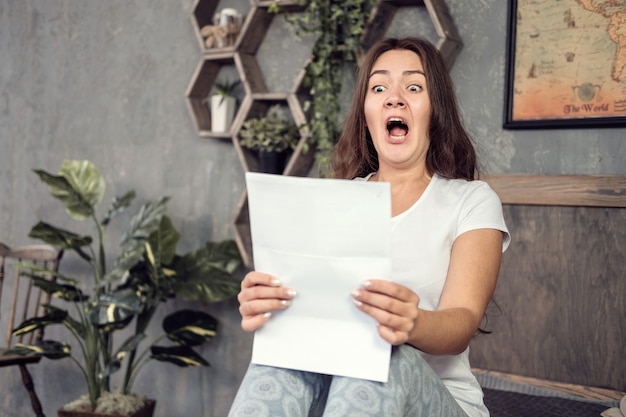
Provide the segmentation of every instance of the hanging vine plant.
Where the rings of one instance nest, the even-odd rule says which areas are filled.
[[[341,128],[339,121],[341,85],[339,75],[347,62],[356,67],[361,50],[360,41],[372,8],[377,0],[297,0],[298,4],[306,7],[303,12],[291,14],[283,11],[278,1],[271,3],[267,10],[272,13],[283,13],[287,22],[294,27],[298,38],[304,34],[316,37],[312,52],[312,57],[305,69],[304,87],[308,89],[311,99],[304,104],[304,111],[310,111],[309,124],[312,144],[315,149],[315,160],[322,175],[325,171],[330,154],[339,136]]]

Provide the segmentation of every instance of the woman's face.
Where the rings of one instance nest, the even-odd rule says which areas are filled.
[[[431,110],[430,100],[426,84],[426,78],[420,57],[414,52],[407,50],[391,50],[382,54],[373,65],[369,78],[368,89],[365,97],[364,108],[366,123],[379,158],[379,169],[391,168],[396,169],[416,168],[422,163],[425,167],[426,155],[430,142],[428,133]]]

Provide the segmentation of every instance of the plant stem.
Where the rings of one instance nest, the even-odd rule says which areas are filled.
[[[138,371],[134,364],[137,349],[135,348],[129,353],[129,357],[126,366],[127,366],[122,387],[122,394],[128,394],[132,386],[134,379],[134,374]],[[158,304],[154,304],[147,306],[144,311],[137,316],[135,334],[139,334],[144,333],[153,316],[156,311]],[[147,350],[143,352],[139,359],[142,359]]]
[[[93,333],[99,331],[91,326],[87,326],[85,359],[88,388],[91,402],[93,405],[102,393],[102,386],[99,380],[100,369],[99,362],[98,335]]]
[[[96,283],[98,285],[101,279],[105,276],[106,264],[106,259],[104,247],[104,230],[102,226],[95,216],[95,211],[92,217],[96,227],[98,234],[99,249],[98,264],[98,271]]]
[[[97,219],[94,211],[92,218],[97,230],[98,236],[98,250],[99,250],[96,267],[96,289],[97,299],[104,292],[105,294],[110,292],[110,284],[106,283],[103,289],[100,285],[106,274],[106,259],[104,247],[104,228]],[[109,332],[97,329],[96,331],[101,339],[101,347],[102,365],[103,369],[107,369],[111,363],[112,345],[112,339]],[[108,375],[103,377],[102,385],[105,390],[110,391],[110,378]]]

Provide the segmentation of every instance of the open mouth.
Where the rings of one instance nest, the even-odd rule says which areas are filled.
[[[409,129],[403,119],[399,118],[390,118],[387,123],[387,129],[391,137],[403,137],[407,135]]]

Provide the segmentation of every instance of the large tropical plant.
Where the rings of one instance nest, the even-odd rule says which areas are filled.
[[[90,282],[56,273],[57,282],[51,282],[39,276],[38,270],[28,276],[34,284],[53,297],[74,306],[73,311],[51,304],[44,306],[45,316],[28,319],[14,331],[16,336],[55,324],[63,324],[75,338],[83,356],[75,357],[68,343],[44,339],[39,345],[17,345],[11,352],[25,355],[36,354],[52,359],[70,357],[78,364],[85,377],[90,402],[94,405],[103,394],[110,391],[110,375],[125,366],[121,394],[129,394],[139,371],[152,359],[173,363],[180,366],[205,366],[210,364],[192,348],[209,340],[216,334],[217,320],[203,311],[185,309],[169,315],[162,321],[163,334],[148,339],[149,325],[159,306],[170,298],[210,302],[222,301],[238,292],[239,280],[236,275],[241,259],[236,244],[229,240],[216,243],[208,242],[198,249],[182,255],[176,255],[176,247],[180,236],[166,213],[167,196],[155,202],[146,202],[130,220],[120,244],[120,254],[114,262],[107,262],[105,251],[105,232],[114,217],[129,207],[135,196],[134,190],[115,199],[100,221],[96,213],[105,193],[105,180],[90,161],[65,160],[57,176],[42,170],[34,171],[48,187],[50,194],[62,203],[70,217],[78,221],[91,220],[97,236],[83,235],[42,222],[32,228],[28,235],[66,251],[74,251],[89,267]],[[114,335],[126,335],[126,340],[114,341]],[[92,290],[91,295],[84,292],[85,287]],[[134,332],[127,328],[134,323]]]

